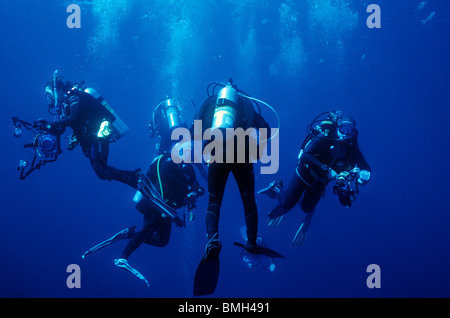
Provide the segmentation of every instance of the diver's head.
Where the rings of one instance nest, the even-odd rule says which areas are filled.
[[[356,127],[356,122],[352,117],[348,116],[341,116],[337,121],[337,136],[339,140],[348,140],[352,139],[356,136],[357,132]]]
[[[58,105],[58,99],[61,103],[61,99],[64,97],[64,93],[68,91],[71,86],[71,82],[63,82],[62,76],[58,75],[58,71],[55,71],[53,78],[46,83],[44,90],[44,94],[47,100],[49,110],[54,110]]]
[[[45,88],[44,93],[47,100],[48,105],[49,109],[55,107],[55,98],[53,86],[53,82],[51,81],[50,81],[46,84]]]

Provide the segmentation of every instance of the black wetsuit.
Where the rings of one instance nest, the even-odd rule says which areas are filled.
[[[246,145],[245,163],[237,163],[237,153],[244,150],[234,148],[234,163],[226,163],[225,159],[227,155],[225,142],[223,153],[224,156],[223,163],[214,162],[209,164],[208,175],[208,185],[209,201],[206,216],[207,239],[218,238],[218,233],[220,210],[227,180],[231,171],[237,183],[243,204],[246,224],[248,241],[256,245],[258,222],[258,212],[255,197],[255,180],[253,164],[248,159],[248,142]],[[250,127],[259,128],[268,128],[268,123],[254,111],[252,103],[247,99],[239,96],[238,108],[236,114],[236,119],[235,128],[240,127],[245,130]],[[211,127],[217,96],[212,96],[204,102],[197,118],[202,120],[203,130]],[[236,140],[234,144],[237,148]]]
[[[193,166],[189,164],[176,164],[171,160],[170,153],[166,153],[155,158],[147,172],[147,176],[169,206],[175,209],[185,207],[188,194],[194,192],[198,195],[202,195],[204,191],[200,186],[197,181]],[[172,220],[168,217],[163,217],[161,212],[152,207],[144,198],[135,207],[144,215],[143,226],[141,231],[134,233],[129,242],[122,253],[121,258],[127,259],[143,242],[153,246],[163,247],[167,245],[170,239],[172,224]]]
[[[98,138],[97,136],[101,123],[105,120],[112,122],[114,118],[111,113],[104,108],[101,103],[88,93],[78,90],[71,90],[67,103],[66,112],[67,116],[62,118],[61,123],[65,126],[69,126],[73,129],[73,133],[82,148],[84,154],[90,161],[92,167],[99,178],[103,180],[114,180],[122,182],[134,188],[137,188],[138,177],[137,170],[132,171],[122,170],[109,166],[107,163],[109,152],[109,142],[107,138]]]
[[[304,148],[299,157],[299,161],[294,174],[287,188],[282,203],[276,208],[292,209],[298,201],[304,213],[313,211],[321,198],[329,181],[326,168],[331,168],[337,173],[351,170],[356,166],[362,170],[366,170],[370,172],[371,170],[360,150],[356,140],[356,135],[353,140],[343,141],[339,141],[333,138],[320,136],[314,136],[305,144]]]

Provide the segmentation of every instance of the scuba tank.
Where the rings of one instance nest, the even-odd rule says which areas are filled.
[[[186,121],[183,109],[179,100],[168,95],[166,99],[157,104],[154,110],[153,115],[152,123],[150,125],[152,132],[152,138],[156,134],[160,136],[162,135],[164,129],[166,129],[170,132],[177,128],[182,127],[187,127]],[[166,125],[163,123],[161,123],[161,117],[166,120]],[[162,108],[159,116],[157,118],[158,110],[161,106]]]
[[[182,99],[174,98],[169,95],[165,99],[159,102],[154,109],[151,123],[149,125],[152,139],[156,136],[160,139],[156,145],[156,149],[160,152],[165,152],[169,151],[172,144],[171,135],[174,130],[178,128],[187,128],[187,123],[185,115],[185,111],[189,105],[189,103]]]
[[[234,128],[236,117],[238,102],[238,93],[236,89],[232,86],[232,80],[230,79],[227,85],[220,90],[217,96],[216,107],[215,107],[212,125],[212,130],[219,128]]]
[[[206,125],[212,129],[217,128],[237,128],[234,126],[239,126],[245,129],[250,127],[257,128],[266,128],[270,130],[269,125],[261,114],[260,104],[262,104],[275,114],[277,121],[277,127],[279,130],[280,124],[280,119],[278,114],[274,108],[267,103],[259,99],[252,97],[238,88],[234,83],[231,77],[226,84],[213,82],[208,85],[206,90],[209,98],[204,103],[198,114],[197,118],[201,118]],[[215,108],[205,107],[213,103],[209,100],[215,96],[216,87],[222,87],[217,95]],[[275,134],[263,142],[271,140],[278,134],[278,130]],[[244,101],[245,99],[253,103],[253,107]],[[209,118],[213,118],[212,123],[209,125]],[[239,98],[241,98],[242,104],[238,105]],[[239,111],[241,118],[237,117]],[[211,114],[209,109],[212,109]]]
[[[186,122],[184,117],[184,113],[182,109],[178,100],[170,97],[169,95],[168,97],[164,102],[164,109],[163,111],[165,116],[167,120],[169,130],[173,131],[172,130],[180,127],[184,127],[186,126]]]
[[[110,124],[112,130],[114,135],[114,139],[119,140],[123,135],[129,131],[128,127],[112,108],[105,100],[95,89],[91,88],[87,88],[83,91],[96,99],[114,118],[114,119]]]

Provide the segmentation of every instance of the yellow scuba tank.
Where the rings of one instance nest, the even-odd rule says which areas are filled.
[[[118,140],[125,134],[129,131],[128,127],[112,108],[105,100],[95,89],[91,88],[87,88],[83,91],[96,99],[114,118],[114,119],[110,124],[111,127],[113,132],[114,139]]]
[[[212,125],[212,130],[219,128],[234,128],[236,117],[236,110],[238,103],[238,94],[237,90],[233,87],[231,81],[227,85],[220,90],[217,96],[216,106],[214,111],[214,115]]]

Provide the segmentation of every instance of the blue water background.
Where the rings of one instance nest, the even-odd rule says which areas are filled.
[[[169,246],[161,248],[142,245],[130,258],[130,263],[150,280],[150,288],[113,264],[125,246],[124,240],[82,260],[81,256],[88,248],[128,226],[141,225],[142,217],[136,210],[132,201],[134,190],[122,184],[98,179],[80,149],[68,152],[63,139],[63,153],[58,160],[33,173],[24,181],[18,181],[17,162],[33,155],[21,145],[32,140],[30,134],[16,140],[12,135],[12,115],[30,121],[43,117],[49,120],[43,88],[55,69],[60,69],[67,80],[83,80],[102,94],[131,129],[125,137],[110,147],[109,164],[124,169],[146,168],[155,154],[155,140],[150,139],[148,129],[153,107],[169,93],[192,100],[199,106],[206,97],[206,86],[213,81],[224,82],[231,76],[242,90],[274,106],[280,117],[280,168],[276,175],[256,175],[257,190],[277,178],[283,178],[286,184],[293,174],[299,149],[306,135],[305,127],[318,113],[333,109],[342,109],[357,120],[360,146],[372,169],[372,180],[360,193],[350,210],[341,206],[329,187],[326,195],[318,205],[304,245],[300,247],[291,244],[302,217],[299,207],[295,207],[275,230],[267,226],[265,215],[276,202],[264,197],[257,196],[260,218],[259,231],[268,245],[286,256],[286,260],[277,260],[275,272],[246,268],[233,241],[241,241],[240,228],[244,223],[243,207],[233,177],[228,180],[220,221],[220,233],[223,244],[219,282],[213,297],[450,297],[450,210],[448,206],[450,145],[449,28],[450,6],[447,1],[430,0],[422,10],[415,9],[420,1],[373,1],[381,6],[382,29],[369,29],[366,24],[368,2],[332,0],[243,0],[67,1],[8,1],[0,0],[0,149],[1,153],[0,264],[0,297],[192,297],[193,276],[206,244],[204,218],[208,198],[202,197],[195,212],[197,218],[184,229],[174,228]],[[82,29],[70,29],[66,27],[67,7],[72,2],[81,6]],[[68,264],[79,264],[81,269],[81,289],[69,289],[66,285]],[[366,284],[368,264],[378,264],[381,269],[381,289],[369,289]],[[270,111],[263,107],[263,113],[274,128],[277,122]],[[420,23],[434,11],[436,16],[430,21]]]

